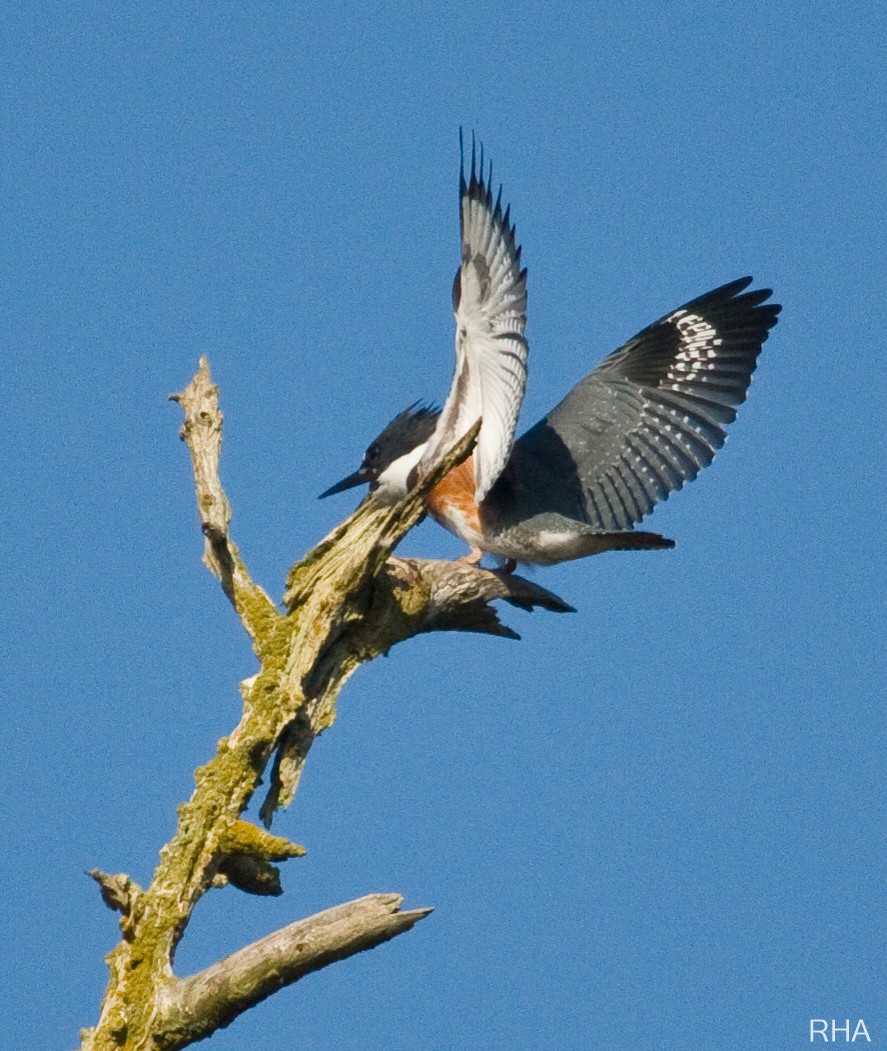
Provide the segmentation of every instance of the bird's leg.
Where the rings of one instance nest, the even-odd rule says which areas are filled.
[[[468,554],[462,556],[457,560],[469,565],[478,566],[483,556],[483,551],[479,548],[473,546]]]

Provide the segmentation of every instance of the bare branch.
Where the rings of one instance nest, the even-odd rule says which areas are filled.
[[[527,611],[538,607],[553,612],[575,612],[574,608],[552,592],[520,576],[487,570],[463,562],[391,558],[386,567],[393,578],[410,582],[412,587],[420,586],[427,597],[425,605],[417,617],[416,633],[446,630],[480,632],[519,639],[517,634],[500,623],[491,602],[502,600]]]
[[[243,820],[236,820],[221,832],[217,839],[217,879],[223,884],[227,882],[245,892],[260,895],[279,895],[283,893],[279,869],[270,862],[304,856],[306,848],[282,837],[272,835],[267,831]]]
[[[223,417],[218,405],[218,387],[212,383],[208,360],[205,356],[200,359],[198,371],[184,390],[169,397],[183,409],[184,419],[180,434],[190,450],[194,474],[197,505],[205,538],[204,562],[218,579],[254,643],[260,642],[280,615],[274,604],[264,591],[252,581],[236,547],[228,535],[231,507],[220,481],[219,470]]]
[[[191,453],[201,522],[205,533],[221,537],[226,535],[231,516],[231,508],[220,482],[219,471],[223,417],[218,407],[218,387],[212,383],[207,357],[200,358],[198,371],[183,391],[169,396],[182,407],[185,419],[179,435],[187,443]]]
[[[164,1051],[173,1051],[201,1039],[226,1026],[241,1013],[280,989],[329,964],[374,947],[406,931],[431,912],[430,908],[399,912],[402,898],[395,894],[373,894],[335,907],[287,926],[257,941],[195,975],[175,982],[166,990],[155,1042]]]
[[[281,861],[304,856],[306,852],[304,847],[283,837],[277,836],[246,821],[237,819],[224,829],[218,838],[217,847],[220,852],[229,856],[250,856],[266,861]]]
[[[136,882],[124,873],[112,875],[97,869],[92,869],[85,873],[98,883],[103,902],[108,908],[119,912],[124,916],[129,915],[133,908],[134,904],[143,892]]]
[[[110,977],[97,1026],[82,1033],[83,1051],[142,1051],[149,1046],[177,1048],[204,1037],[268,995],[310,971],[377,944],[409,928],[428,911],[399,912],[400,897],[375,894],[291,925],[184,982],[171,977],[175,950],[202,895],[227,882],[253,894],[279,894],[282,888],[276,862],[301,855],[303,848],[241,819],[272,756],[276,754],[271,789],[260,814],[267,825],[276,809],[291,801],[313,739],[333,722],[338,692],[356,668],[420,632],[447,630],[480,631],[512,638],[516,634],[501,624],[490,602],[500,599],[528,609],[570,610],[566,603],[530,582],[461,564],[388,558],[398,542],[425,513],[424,495],[449,470],[471,453],[478,426],[461,440],[401,503],[391,508],[368,500],[289,571],[285,616],[251,578],[228,532],[231,510],[219,478],[222,417],[206,359],[201,359],[199,370],[184,391],[173,396],[184,412],[182,435],[192,455],[198,511],[206,540],[204,558],[235,608],[259,658],[259,670],[241,683],[243,715],[233,733],[219,741],[216,755],[196,771],[192,797],[179,807],[175,836],[163,848],[150,885],[143,892],[124,877],[94,872],[107,904],[123,913],[120,923],[123,938],[107,958]]]

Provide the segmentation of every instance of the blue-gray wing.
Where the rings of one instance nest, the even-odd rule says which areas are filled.
[[[516,442],[510,463],[495,492],[516,518],[552,511],[604,530],[626,530],[642,520],[659,501],[691,480],[710,462],[727,437],[724,428],[735,419],[736,409],[745,399],[760,350],[776,320],[781,306],[765,302],[772,293],[769,289],[745,291],[753,279],[743,278],[711,291],[663,317],[614,352],[576,386],[558,406]]]

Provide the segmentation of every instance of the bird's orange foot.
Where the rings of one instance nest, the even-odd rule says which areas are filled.
[[[483,551],[476,547],[472,547],[471,551],[467,554],[460,557],[458,561],[462,562],[469,565],[478,566],[483,556]]]

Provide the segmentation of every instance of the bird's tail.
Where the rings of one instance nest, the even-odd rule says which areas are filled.
[[[587,556],[610,550],[639,550],[670,549],[675,547],[675,541],[656,533],[643,531],[601,531],[587,534],[583,539],[583,555]]]

